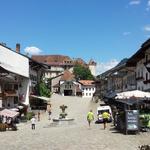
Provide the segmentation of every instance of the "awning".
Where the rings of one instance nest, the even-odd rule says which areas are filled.
[[[115,97],[116,96],[116,92],[110,92],[105,95],[106,98],[110,98],[110,99]]]
[[[132,90],[134,91],[129,91],[118,93],[117,94],[115,98],[116,99],[129,99],[133,97],[138,98],[144,98],[142,99],[146,98],[144,99],[149,98],[150,98],[150,92],[146,92],[137,90]]]
[[[5,116],[9,117],[14,118],[19,115],[19,112],[14,111],[7,109],[5,109],[1,111],[0,112],[1,117],[2,115]]]
[[[20,70],[16,67],[10,65],[0,62],[0,67],[9,72],[23,76],[29,78],[28,71],[26,68],[25,71],[21,69]],[[24,68],[24,67],[23,66],[23,68]],[[27,71],[26,72],[26,70],[27,70]]]
[[[116,101],[116,102],[120,102],[128,105],[140,104],[144,102],[143,100],[129,99],[119,99],[117,100]]]
[[[50,101],[50,98],[42,96],[32,95],[30,95],[30,97],[39,99],[47,101]]]
[[[4,46],[0,45],[0,66],[6,70],[12,73],[14,73],[20,75],[24,77],[29,78],[29,58],[26,56],[19,53],[14,52],[16,51],[11,50],[8,48]]]

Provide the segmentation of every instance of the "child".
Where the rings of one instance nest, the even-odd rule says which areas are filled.
[[[31,126],[32,130],[35,130],[35,126],[36,120],[34,115],[31,120]]]

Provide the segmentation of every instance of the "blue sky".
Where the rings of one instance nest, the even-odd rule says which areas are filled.
[[[0,42],[6,43],[8,47],[15,49],[15,43],[21,43],[21,52],[26,54],[25,50],[33,54],[58,54],[67,55],[73,58],[82,58],[86,61],[89,61],[92,57],[98,64],[98,73],[102,72],[112,67],[125,57],[129,57],[139,49],[142,43],[150,37],[150,0],[0,0],[1,9],[0,10]]]

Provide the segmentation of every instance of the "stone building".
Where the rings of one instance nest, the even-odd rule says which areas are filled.
[[[144,42],[141,46],[141,47],[134,55],[129,58],[128,62],[128,66],[131,67],[135,67],[136,76],[137,88],[139,90],[146,91],[150,91],[150,39],[148,39],[148,40]]]
[[[0,97],[1,95],[0,102],[0,107],[8,108],[12,108],[17,106],[20,103],[27,105],[29,104],[29,68],[29,59],[25,56],[19,53],[20,51],[20,46],[18,43],[16,46],[16,51],[14,51],[6,46],[7,45],[0,44]]]
[[[78,83],[79,83],[79,87],[82,91],[82,97],[91,97],[92,98],[94,93],[95,93],[96,90],[95,85],[93,80],[79,80]]]
[[[68,70],[67,70],[65,71],[64,72],[64,73],[60,79],[59,83],[60,89],[60,94],[64,96],[75,96],[76,94],[76,82],[73,74]]]
[[[32,58],[34,60],[41,63],[46,64],[49,66],[46,72],[45,73],[45,78],[52,78],[57,76],[61,74],[66,70],[68,70],[72,71],[73,63],[72,59],[70,57],[62,55],[33,55]]]
[[[96,65],[97,65],[95,61],[92,59],[91,59],[88,64],[90,70],[92,75],[95,77],[96,75]]]

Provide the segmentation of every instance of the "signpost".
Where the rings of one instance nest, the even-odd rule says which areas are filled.
[[[127,135],[128,131],[139,131],[139,111],[137,110],[126,110],[126,133]]]

